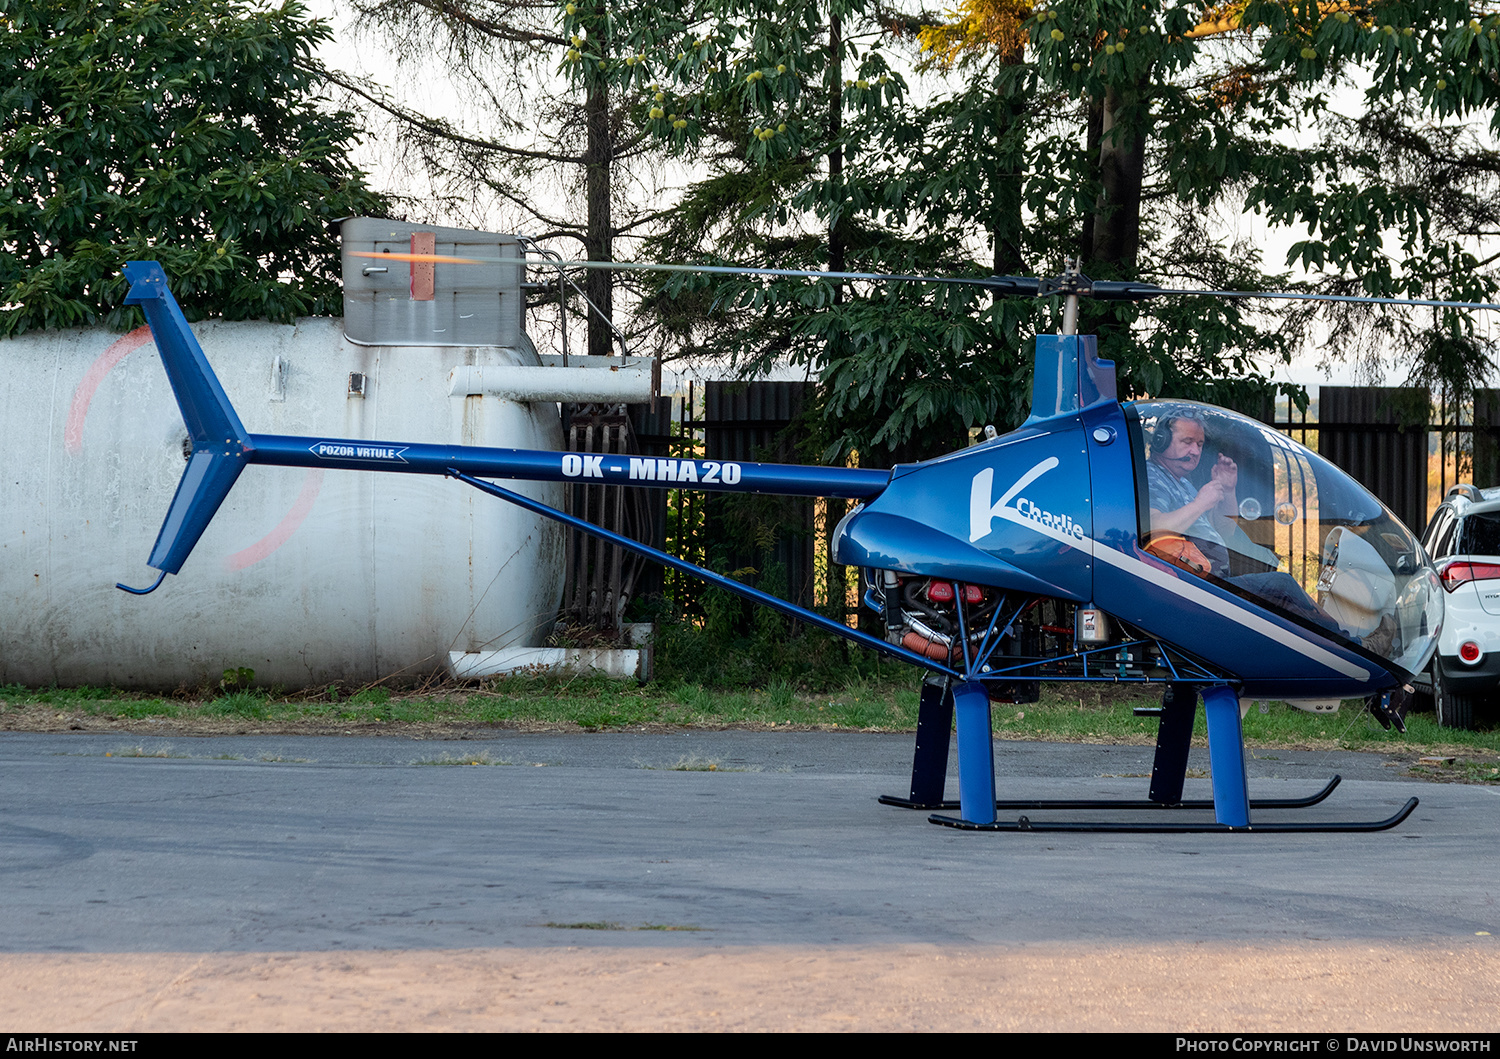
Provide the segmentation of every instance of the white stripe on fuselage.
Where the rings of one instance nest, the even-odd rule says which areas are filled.
[[[1130,555],[1101,546],[1094,549],[1093,556],[1123,571],[1231,619],[1249,630],[1290,648],[1323,665],[1361,682],[1367,682],[1371,675],[1368,670],[1279,626],[1259,615],[1246,611],[1236,602],[1215,595],[1179,576],[1172,575]]]

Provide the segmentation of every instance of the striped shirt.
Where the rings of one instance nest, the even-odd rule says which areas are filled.
[[[1189,479],[1176,476],[1153,459],[1147,462],[1149,501],[1151,510],[1165,513],[1178,510],[1193,502],[1200,491]],[[1214,573],[1220,576],[1228,576],[1228,552],[1221,534],[1213,524],[1209,512],[1204,512],[1183,534],[1195,541],[1214,567]]]

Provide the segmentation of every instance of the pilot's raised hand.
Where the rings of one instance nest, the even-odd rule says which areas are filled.
[[[1236,463],[1225,454],[1221,453],[1215,463],[1211,471],[1211,480],[1220,483],[1225,493],[1231,497],[1236,493],[1238,471]]]

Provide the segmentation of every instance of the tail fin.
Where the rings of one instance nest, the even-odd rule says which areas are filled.
[[[165,574],[178,572],[237,479],[252,448],[249,436],[238,418],[167,285],[166,276],[158,262],[128,262],[123,271],[131,286],[124,302],[142,306],[191,438],[192,453],[147,564]]]

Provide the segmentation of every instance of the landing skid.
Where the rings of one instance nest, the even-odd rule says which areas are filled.
[[[910,796],[881,796],[881,804],[911,809],[958,809],[962,816],[929,815],[931,823],[966,830],[1133,833],[1322,832],[1372,832],[1390,829],[1404,821],[1419,803],[1415,797],[1387,819],[1364,822],[1251,823],[1250,810],[1309,808],[1324,801],[1342,781],[1337,774],[1316,794],[1299,798],[1249,799],[1238,696],[1227,684],[1200,688],[1188,683],[1169,683],[1164,694],[1148,799],[1054,799],[996,800],[989,699],[981,684],[929,677],[922,687]],[[1034,821],[1024,815],[1014,822],[997,821],[997,810],[1100,810],[1213,809],[1214,822]],[[1193,723],[1201,693],[1207,720],[1213,797],[1210,801],[1182,799]],[[957,728],[960,800],[944,800],[950,732]]]
[[[1139,799],[1098,799],[1094,800],[1040,799],[1036,800],[996,800],[995,810],[1076,809],[1132,810],[1173,809],[1213,809],[1213,799],[1191,799],[1171,803]],[[1341,784],[1341,776],[1336,774],[1320,791],[1306,797],[1282,799],[1250,799],[1251,809],[1293,809],[1310,807],[1324,801]],[[886,795],[878,799],[881,804],[916,810],[960,809],[959,801],[945,801],[938,804],[919,804],[896,796]]]

